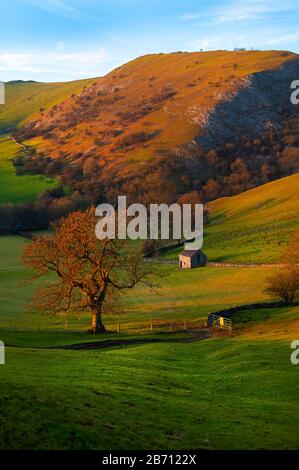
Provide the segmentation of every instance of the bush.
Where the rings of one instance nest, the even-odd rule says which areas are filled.
[[[299,268],[294,266],[289,265],[280,272],[270,277],[267,281],[268,285],[265,291],[274,297],[281,299],[288,304],[292,304],[299,299]]]
[[[152,139],[158,135],[160,131],[154,131],[149,133],[143,132],[145,131],[141,131],[139,132],[135,132],[123,137],[124,138],[120,139],[117,145],[117,149],[121,149],[126,148],[133,145],[146,142]]]

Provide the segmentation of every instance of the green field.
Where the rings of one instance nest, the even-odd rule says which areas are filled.
[[[35,286],[23,283],[30,273],[21,263],[22,248],[29,241],[19,236],[1,236],[0,241],[0,340],[6,344],[6,365],[0,365],[0,404],[1,408],[0,449],[118,449],[299,449],[299,385],[298,376],[299,368],[290,364],[290,343],[299,336],[299,306],[246,311],[235,314],[232,333],[211,332],[210,338],[199,341],[199,334],[208,331],[205,327],[208,313],[222,308],[271,299],[264,291],[267,277],[278,269],[274,267],[209,267],[180,272],[178,265],[162,264],[156,266],[162,277],[156,278],[160,287],[158,295],[140,286],[128,292],[122,299],[122,310],[118,316],[103,318],[109,332],[97,338],[87,333],[90,320],[87,316],[66,319],[63,315],[49,316],[36,312],[31,303]],[[277,262],[292,232],[299,227],[299,173],[230,198],[223,198],[208,204],[210,220],[205,229],[204,249],[211,261],[257,263]],[[87,80],[67,83],[31,83],[17,82],[6,84],[6,105],[0,109],[0,136],[14,131],[36,116],[41,108],[48,109],[94,82]],[[0,204],[34,202],[39,193],[56,185],[57,181],[41,176],[16,176],[12,161],[20,148],[3,135],[0,139]],[[102,348],[74,350],[64,347],[96,341]],[[177,259],[180,248],[164,254],[166,258]],[[188,326],[188,331],[183,331],[184,320]],[[38,145],[39,136],[30,145]],[[108,341],[110,347],[104,348],[102,343]],[[140,324],[147,325],[140,334]],[[156,324],[167,325],[163,331]],[[175,325],[173,333],[167,324]],[[151,332],[151,321],[156,322]],[[121,333],[115,332],[121,324]]]
[[[47,189],[53,189],[57,184],[56,180],[39,175],[25,175],[17,176],[12,161],[20,149],[13,141],[6,137],[2,137],[0,140],[0,204],[10,203],[15,204],[35,201],[38,194]]]
[[[293,231],[299,230],[299,200],[298,196],[299,178],[299,173],[261,186],[232,197],[221,198],[209,203],[207,207],[209,214],[209,222],[204,228],[204,244],[203,249],[211,261],[243,263],[241,262],[256,263],[274,263],[279,261],[281,254]],[[168,259],[177,259],[181,248],[175,248],[162,256]]]
[[[10,132],[21,127],[26,121],[34,118],[39,112],[41,108],[48,109],[74,93],[76,94],[81,92],[85,86],[91,85],[94,81],[92,78],[85,80],[80,80],[62,83],[47,83],[25,82],[20,81],[5,83],[5,93],[6,101],[5,105],[0,107],[0,134]]]
[[[200,343],[138,346],[99,351],[74,351],[8,348],[6,365],[0,371],[0,401],[2,411],[0,437],[1,448],[52,449],[168,449],[204,448],[219,449],[298,449],[299,386],[297,369],[289,363],[289,344],[284,342],[241,341],[237,339],[217,339]]]
[[[298,449],[299,401],[298,367],[290,364],[290,343],[299,336],[299,306],[240,312],[235,316],[233,334],[225,336],[220,335],[201,341],[190,342],[191,332],[145,331],[141,336],[130,330],[128,325],[161,320],[179,322],[184,319],[203,327],[209,312],[225,307],[270,299],[264,292],[266,278],[277,268],[263,267],[210,267],[181,272],[176,265],[158,265],[161,276],[157,281],[160,285],[159,296],[142,287],[129,291],[123,300],[122,315],[104,318],[108,329],[115,331],[116,320],[121,320],[122,334],[110,332],[95,340],[130,341],[130,343],[113,344],[107,349],[64,350],[63,346],[96,341],[85,332],[89,326],[89,318],[70,319],[66,331],[64,316],[51,317],[35,312],[30,304],[35,286],[22,283],[30,272],[22,266],[20,258],[23,247],[28,241],[18,236],[0,237],[0,339],[6,343],[6,366],[0,366],[0,403],[2,411],[0,434],[0,449],[286,449]],[[258,188],[256,195],[235,197],[217,201],[211,207],[211,222],[207,230],[208,253],[213,259],[268,262],[276,259],[291,230],[297,226],[297,201],[295,190],[298,179],[296,175],[287,179],[288,198],[280,185],[271,187],[272,202],[262,204],[265,188]],[[149,343],[154,337],[159,343]],[[267,232],[268,239],[260,235]],[[273,199],[274,188],[278,195]],[[225,240],[225,229],[229,235]],[[137,337],[141,342],[134,343]]]
[[[290,340],[295,338],[299,325],[299,307],[242,313],[232,337],[217,337],[194,343],[181,343],[180,339],[187,334],[164,335],[164,340],[176,339],[176,343],[135,344],[100,350],[74,351],[50,348],[55,346],[94,341],[94,337],[86,334],[87,320],[73,321],[72,328],[78,332],[63,331],[63,320],[41,316],[26,308],[32,296],[33,287],[20,284],[28,273],[22,266],[19,259],[22,247],[26,241],[20,237],[0,237],[0,339],[6,343],[6,365],[0,367],[0,401],[2,412],[0,434],[0,448],[5,449],[236,449],[298,449],[299,395],[298,369],[290,364]],[[131,321],[153,317],[205,318],[209,310],[223,306],[264,299],[263,282],[270,268],[210,268],[181,272],[174,266],[160,266],[168,275],[161,279],[161,296],[147,293],[141,288],[132,291],[124,304],[123,317]],[[99,340],[135,338],[125,333],[120,334],[106,334]],[[40,333],[35,327],[41,323]]]
[[[150,318],[166,320],[184,319],[199,319],[205,321],[209,312],[225,307],[256,301],[270,299],[263,291],[264,287],[264,280],[269,274],[269,268],[211,268],[199,269],[182,272],[176,266],[164,265],[160,267],[162,277],[156,282],[160,286],[159,295],[155,294],[143,287],[139,287],[127,293],[123,300],[123,313],[119,318],[123,321],[149,320]],[[17,236],[0,237],[0,300],[1,306],[0,327],[13,327],[17,324],[17,328],[42,327],[61,328],[64,323],[64,317],[57,317],[41,316],[27,307],[30,303],[35,286],[23,284],[23,279],[29,276],[29,271],[24,268],[20,261],[21,252],[26,240]],[[87,329],[89,319],[85,318],[78,320],[71,320],[70,324],[73,329]],[[114,320],[107,317],[108,324]],[[14,296],[17,291],[19,296]]]

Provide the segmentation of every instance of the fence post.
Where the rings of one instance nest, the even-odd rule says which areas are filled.
[[[68,319],[66,319],[65,324],[65,329],[68,330]]]
[[[188,321],[184,320],[184,330],[187,331],[187,322]]]
[[[171,319],[170,321],[170,332],[174,331],[173,330],[173,324]]]
[[[117,332],[120,333],[120,321],[118,321],[118,325]]]
[[[150,324],[150,328],[152,332],[153,330],[153,320],[151,317]]]

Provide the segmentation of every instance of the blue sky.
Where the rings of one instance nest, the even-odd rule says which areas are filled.
[[[266,49],[281,49],[299,52],[299,0],[159,0],[1,0],[0,35],[0,80],[31,79],[43,81],[57,81],[99,76],[124,63],[140,55],[159,52],[228,49],[239,47]]]

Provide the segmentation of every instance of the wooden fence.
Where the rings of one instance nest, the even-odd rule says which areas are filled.
[[[213,312],[208,315],[208,325],[212,327],[220,328],[228,330],[232,330],[233,326],[232,317],[233,319],[234,314],[242,311],[246,311],[259,309],[278,308],[286,306],[286,303],[282,301],[276,302],[264,302],[248,304],[236,306],[221,310]]]
[[[231,331],[232,329],[232,320],[229,318],[213,314],[209,314],[208,321],[209,326]]]
[[[166,333],[185,332],[203,328],[206,323],[204,318],[190,319],[159,319],[149,318],[148,320],[134,321],[127,321],[123,319],[109,321],[109,319],[106,319],[105,324],[107,331],[115,333],[133,334],[152,333],[150,332],[157,333],[162,332]],[[51,333],[67,331],[76,333],[81,332],[87,332],[89,328],[89,323],[75,323],[69,320],[64,321],[57,321],[53,324],[38,323],[28,327],[22,324],[15,323],[11,328],[7,328],[7,326],[0,326],[0,330],[5,331],[22,332]]]

